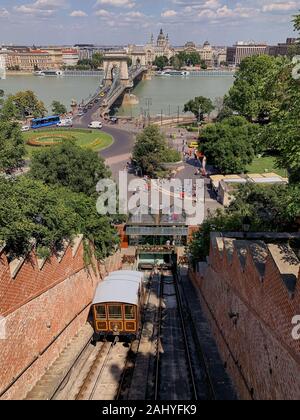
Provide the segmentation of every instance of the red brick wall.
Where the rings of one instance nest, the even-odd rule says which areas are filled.
[[[191,273],[192,278],[200,291],[200,298],[207,317],[210,321],[220,352],[239,393],[240,397],[244,399],[270,399],[300,399],[300,342],[292,340],[292,317],[300,314],[299,283],[293,298],[289,295],[271,255],[267,257],[265,275],[263,279],[259,276],[251,256],[248,254],[244,271],[241,266],[235,251],[231,263],[228,259],[226,253],[221,252],[216,248],[211,248],[210,257],[210,266],[202,278],[199,274]],[[238,314],[238,318],[230,318],[229,314]]]
[[[14,280],[10,278],[7,271],[0,264],[0,273],[2,289],[2,294],[5,286],[5,299],[0,301],[1,310],[5,309],[7,340],[0,340],[0,393],[10,386],[15,378],[20,377],[0,398],[5,399],[20,399],[25,397],[28,392],[85,323],[87,319],[90,305],[95,289],[101,279],[107,272],[121,268],[121,256],[118,252],[114,257],[109,258],[98,270],[97,263],[93,261],[93,267],[85,268],[83,261],[83,248],[81,244],[74,258],[72,254],[72,249],[68,249],[63,259],[60,263],[54,258],[40,271],[37,266],[28,261],[23,266]]]

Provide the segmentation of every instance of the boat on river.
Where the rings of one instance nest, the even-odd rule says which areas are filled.
[[[190,72],[188,71],[170,70],[165,70],[156,73],[157,76],[189,76],[190,74]]]
[[[34,75],[39,76],[55,76],[57,77],[64,76],[64,71],[60,70],[42,70],[34,72]]]

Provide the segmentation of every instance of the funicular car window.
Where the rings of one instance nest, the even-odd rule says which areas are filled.
[[[125,319],[127,320],[131,320],[135,319],[135,307],[131,305],[125,305]]]
[[[108,310],[109,308],[109,318],[112,319],[122,319],[122,309],[121,305],[109,305]]]
[[[104,320],[106,320],[106,310],[105,305],[100,305],[96,307],[96,315],[97,319]]]

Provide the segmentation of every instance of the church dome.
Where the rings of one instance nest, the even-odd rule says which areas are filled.
[[[160,33],[158,37],[158,41],[161,41],[166,39],[165,35],[163,33],[163,28],[162,30],[161,28]]]

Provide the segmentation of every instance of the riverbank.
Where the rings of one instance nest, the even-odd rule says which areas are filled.
[[[32,76],[32,72],[18,71],[6,71],[6,76]]]

